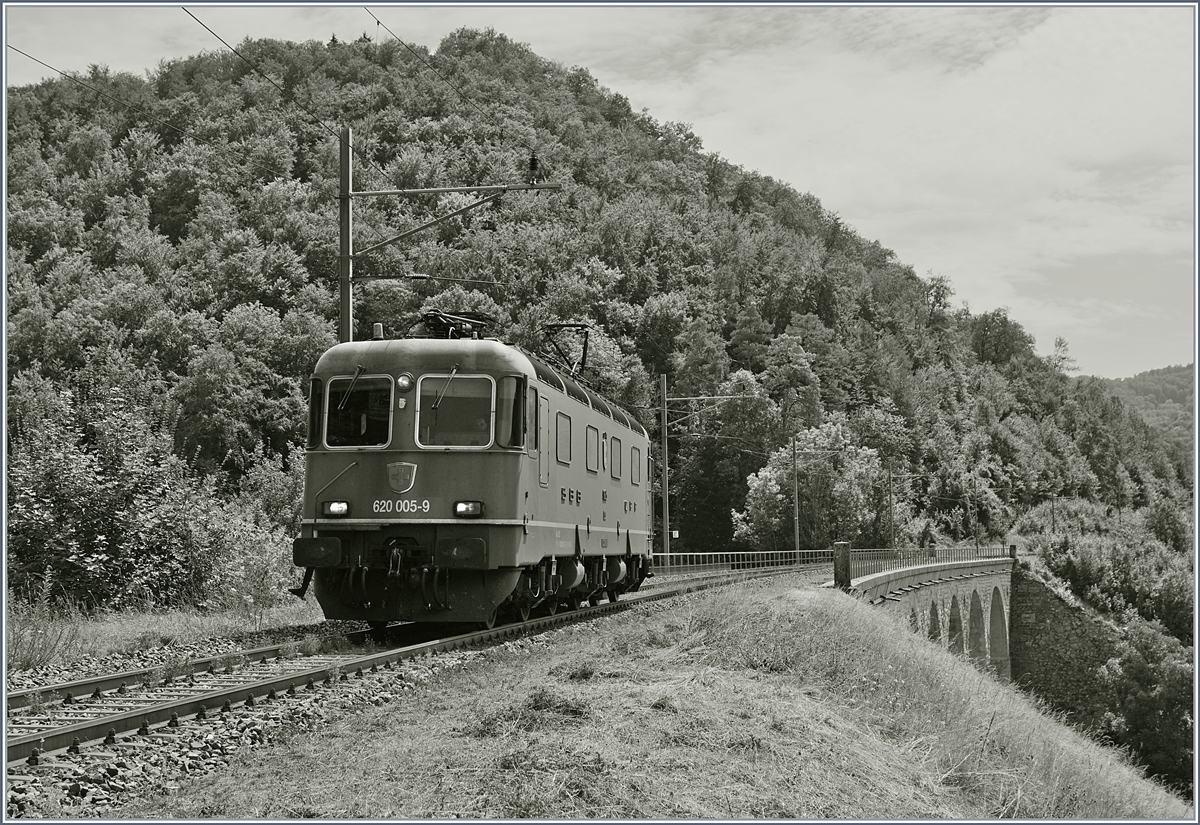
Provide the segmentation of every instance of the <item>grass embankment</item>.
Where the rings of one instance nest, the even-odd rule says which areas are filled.
[[[121,816],[156,818],[425,817],[550,818],[1190,818],[1190,809],[1109,751],[1042,714],[1023,695],[901,627],[889,616],[838,592],[796,588],[785,581],[750,583],[557,631],[475,657],[461,669],[444,671],[398,701],[378,707],[365,703],[314,731],[285,733],[275,748],[236,755],[228,770],[183,782],[168,796],[143,799],[114,812]]]
[[[323,616],[314,598],[303,602],[291,599],[282,606],[270,609],[207,613],[194,610],[156,610],[88,613],[70,606],[52,606],[44,601],[27,602],[9,598],[5,615],[6,663],[9,671],[26,670],[48,666],[65,667],[82,660],[102,658],[114,654],[132,654],[148,648],[198,643],[220,637],[236,637],[251,632],[292,625],[322,622]]]

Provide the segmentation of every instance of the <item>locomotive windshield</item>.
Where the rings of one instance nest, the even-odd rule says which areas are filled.
[[[465,377],[453,374],[425,375],[419,381],[417,440],[420,446],[487,447],[492,443],[493,415],[493,381],[486,376]]]
[[[391,430],[391,407],[392,380],[388,377],[360,377],[335,378],[329,381],[326,432],[326,444],[330,447],[342,447],[381,446],[389,443]]]

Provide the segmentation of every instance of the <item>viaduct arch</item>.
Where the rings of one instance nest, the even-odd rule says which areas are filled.
[[[1011,678],[1010,647],[1012,576],[1015,560],[1011,558],[993,558],[979,560],[936,563],[879,572],[850,580],[848,591],[874,604],[906,616],[911,629],[955,653],[965,655],[980,666],[992,670],[1005,679]]]

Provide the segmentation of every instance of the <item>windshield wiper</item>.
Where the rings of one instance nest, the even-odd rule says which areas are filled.
[[[353,378],[349,387],[346,391],[337,408],[339,412],[345,407],[357,381],[360,375],[365,369],[362,365],[357,365]]]
[[[459,364],[456,363],[452,368],[452,369],[445,384],[430,409],[437,412],[441,402],[445,395],[451,382],[455,376],[459,368]]]

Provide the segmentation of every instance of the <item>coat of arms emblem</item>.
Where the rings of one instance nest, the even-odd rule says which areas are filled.
[[[414,487],[417,465],[405,461],[387,464],[389,485],[396,494],[405,494]]]

